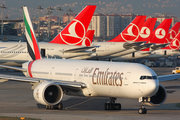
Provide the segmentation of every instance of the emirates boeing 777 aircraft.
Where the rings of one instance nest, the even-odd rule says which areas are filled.
[[[29,15],[27,11],[27,7],[22,7],[25,14],[25,23],[26,29],[25,29],[28,45],[28,50],[31,57],[34,61],[27,62],[22,65],[22,68],[18,67],[13,67],[0,65],[2,67],[23,71],[23,72],[26,77],[21,77],[17,76],[7,75],[0,74],[0,81],[4,82],[8,80],[12,80],[31,83],[32,85],[34,99],[41,104],[46,105],[47,109],[52,109],[56,108],[63,109],[63,106],[61,102],[63,94],[79,96],[94,97],[110,97],[110,102],[105,104],[105,110],[121,110],[121,103],[115,103],[115,98],[121,97],[122,98],[127,98],[138,99],[142,103],[141,108],[137,111],[141,114],[146,114],[147,110],[143,105],[157,106],[162,104],[165,102],[167,95],[165,88],[159,84],[159,80],[167,80],[179,78],[179,75],[160,76],[158,77],[154,71],[146,66],[140,64],[134,63],[112,62],[77,60],[55,59],[42,59],[35,35],[33,30],[27,27],[32,25],[29,19],[27,19]]]

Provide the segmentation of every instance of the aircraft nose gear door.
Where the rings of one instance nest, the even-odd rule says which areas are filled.
[[[129,82],[129,78],[131,74],[131,72],[128,72],[125,74],[124,85],[128,86]]]

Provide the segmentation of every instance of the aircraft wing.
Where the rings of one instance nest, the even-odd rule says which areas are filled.
[[[166,81],[175,80],[179,78],[180,78],[180,74],[169,74],[171,75],[166,75],[158,76],[159,81]]]
[[[150,46],[154,44],[152,43],[146,43],[148,44],[141,45],[137,47],[136,47],[133,49],[140,50],[145,49],[150,47]]]
[[[157,50],[165,47],[169,45],[169,43],[164,44],[154,45],[150,48],[153,50]]]
[[[90,49],[93,49],[92,51],[95,51],[96,47],[99,47],[99,46],[89,46],[89,47],[86,47],[86,46],[85,47],[74,48],[74,49],[65,50],[63,51],[64,53],[75,53],[75,52],[83,52]],[[93,48],[94,48],[94,49]],[[62,52],[62,51],[61,51]]]
[[[124,43],[123,47],[127,49],[128,49],[132,48],[137,47],[142,44],[145,43],[144,41],[142,42],[134,42],[132,43],[128,42]]]
[[[24,72],[28,70],[25,69],[20,67],[15,67],[3,65],[0,65],[0,67],[4,68],[11,69]]]
[[[66,81],[62,80],[55,80],[49,79],[39,78],[35,78],[27,77],[23,76],[11,75],[0,74],[0,83],[5,82],[10,80],[15,81],[23,82],[32,83],[39,83],[39,84],[43,82],[50,81],[48,82],[52,82],[59,85],[64,89],[79,90],[80,90],[87,87],[87,85],[85,83],[81,82]]]

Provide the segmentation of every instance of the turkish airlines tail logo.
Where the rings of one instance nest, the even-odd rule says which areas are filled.
[[[180,34],[179,32],[176,36],[171,42],[169,46],[172,50],[173,49],[179,50],[180,44]]]
[[[174,39],[178,32],[180,27],[180,22],[176,22],[176,23],[169,31],[166,39],[169,44],[173,39]]]
[[[141,29],[144,22],[146,18],[146,16],[137,16],[122,32],[115,38],[107,42],[123,42],[132,41],[136,41],[138,38],[140,34],[140,29]]]
[[[153,36],[151,40],[151,43],[162,43],[160,44],[164,43],[162,44],[167,43],[168,43],[167,40],[166,41],[168,31],[171,24],[172,19],[165,19],[153,32]]]
[[[84,40],[86,35],[87,29],[89,25],[95,10],[96,6],[92,5],[88,5],[66,26],[52,41],[49,42],[52,43],[62,44],[73,45],[82,45],[82,44]]]
[[[155,36],[159,39],[163,39],[165,37],[166,33],[166,31],[162,28],[158,28],[155,32]]]
[[[150,36],[150,32],[151,33],[149,28],[147,27],[142,27],[140,32],[140,36],[143,38],[148,38]]]
[[[86,33],[85,37],[82,42],[82,45],[85,46],[91,46],[93,39],[95,30],[88,30]]]

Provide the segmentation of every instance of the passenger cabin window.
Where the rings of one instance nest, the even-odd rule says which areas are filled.
[[[140,78],[141,80],[148,79],[157,79],[157,76],[141,76]]]

